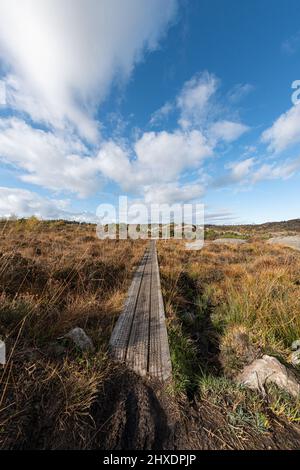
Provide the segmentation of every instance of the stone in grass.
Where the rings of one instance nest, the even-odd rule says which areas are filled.
[[[63,337],[71,339],[73,342],[77,347],[83,351],[94,351],[94,346],[92,341],[90,337],[86,335],[85,331],[82,328],[76,327],[70,331]]]
[[[296,366],[300,365],[300,341],[299,339],[292,342],[291,348],[293,352],[292,352],[290,357],[290,361],[292,365]]]
[[[298,398],[300,394],[300,384],[295,375],[282,364],[274,357],[265,354],[262,358],[254,360],[252,363],[245,367],[243,371],[237,376],[237,382],[249,388],[258,390],[265,394],[264,384],[273,383],[293,396]]]
[[[297,350],[292,352],[291,356],[290,357],[290,361],[292,365],[296,366],[300,365],[300,349]]]
[[[293,342],[291,346],[291,349],[294,351],[300,350],[300,339],[298,339],[294,341]]]

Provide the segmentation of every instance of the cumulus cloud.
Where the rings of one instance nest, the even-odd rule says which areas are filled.
[[[162,204],[167,203],[165,204],[185,203],[190,202],[199,198],[204,195],[204,189],[203,185],[199,182],[195,183],[187,184],[180,185],[179,183],[170,183],[162,185],[156,185],[144,188],[144,199],[147,204],[157,203]]]
[[[147,178],[154,180],[158,179],[164,181],[172,180],[178,176],[184,169],[196,167],[207,157],[212,155],[213,151],[203,134],[197,130],[193,130],[189,132],[178,131],[171,133],[164,131],[157,133],[152,132],[144,134],[135,144],[135,150],[137,157],[137,161],[136,166],[138,171],[147,174]]]
[[[105,179],[115,182],[125,190],[134,192],[143,193],[143,187],[154,182],[175,182],[183,170],[198,167],[204,159],[212,155],[212,149],[201,132],[195,130],[188,132],[177,131],[173,133],[164,132],[156,132],[145,133],[135,143],[132,148],[126,148],[113,141],[103,142],[98,153],[93,154],[75,135],[65,134],[61,135],[31,127],[22,120],[15,118],[0,119],[0,157],[3,162],[11,165],[18,169],[18,176],[25,182],[45,187],[54,191],[71,192],[81,197],[86,197],[96,192],[101,186]]]
[[[0,81],[0,107],[6,105],[6,89],[5,82],[1,80]]]
[[[99,169],[104,177],[121,185],[130,187],[133,182],[132,164],[131,164],[128,152],[119,145],[112,141],[110,141],[103,144],[98,154],[98,161]]]
[[[16,188],[0,187],[0,217],[5,218],[10,218],[15,216],[27,218],[33,215],[40,219],[48,220],[51,219],[57,219],[72,220],[80,222],[92,222],[97,223],[97,216],[94,214],[86,211],[84,212],[80,212],[72,211],[70,207],[70,200],[43,197],[36,193],[25,189]]]
[[[220,109],[215,109],[215,105],[211,101],[216,92],[219,80],[213,75],[206,72],[196,75],[184,85],[174,102],[168,102],[152,115],[150,123],[158,123],[164,117],[177,109],[180,115],[179,124],[173,131],[145,132],[133,143],[130,149],[123,149],[111,142],[103,146],[98,155],[100,168],[103,175],[118,184],[125,190],[133,190],[144,197],[147,201],[151,200],[151,187],[154,201],[160,197],[165,203],[168,196],[170,201],[179,200],[180,196],[184,202],[188,195],[191,201],[196,193],[199,198],[203,191],[203,185],[194,184],[193,180],[197,175],[191,178],[192,184],[187,188],[179,183],[182,174],[187,170],[195,170],[199,172],[205,160],[215,154],[216,148],[221,142],[227,144],[237,139],[249,129],[246,125],[226,119],[220,119]]]
[[[290,147],[296,144],[300,144],[300,106],[298,105],[293,107],[278,118],[270,128],[263,132],[262,137],[262,141],[267,144],[269,150],[277,153],[281,152]]]
[[[1,160],[22,170],[19,177],[24,181],[38,185],[57,191],[69,191],[77,194],[82,197],[87,196],[96,190],[99,186],[99,172],[97,159],[90,156],[86,147],[73,135],[58,135],[35,128],[16,118],[0,119],[0,154]]]
[[[102,174],[109,179],[117,183],[125,190],[133,191],[144,195],[148,194],[148,200],[150,188],[155,192],[157,188],[156,184],[167,183],[172,183],[177,181],[180,175],[185,169],[198,167],[206,158],[212,155],[212,149],[203,135],[197,129],[189,132],[176,131],[172,133],[164,131],[156,133],[154,132],[145,133],[134,143],[134,153],[132,159],[129,152],[112,142],[105,144],[101,149],[98,155],[99,165]]]
[[[189,169],[199,172],[205,159],[214,155],[216,146],[221,142],[229,143],[240,137],[249,128],[243,124],[220,118],[214,112],[212,119],[207,119],[213,106],[211,100],[217,89],[219,79],[206,72],[197,75],[185,83],[174,104],[169,103],[158,112],[157,119],[171,112],[175,105],[180,114],[180,125],[172,131],[145,132],[133,142],[127,142],[126,147],[121,140],[102,141],[98,149],[90,150],[71,128],[66,129],[46,130],[38,129],[16,118],[3,119],[0,125],[0,155],[3,161],[15,166],[20,170],[19,177],[25,182],[42,186],[55,191],[70,191],[83,198],[97,191],[105,181],[111,181],[118,184],[121,189],[141,196],[150,201],[151,188],[153,188],[153,198],[157,200],[158,194],[166,202],[167,195],[171,201],[181,198],[186,201],[189,193],[190,201],[203,193],[203,185],[193,182],[187,187],[179,183],[182,174]],[[11,75],[7,77],[8,94],[11,105],[18,109],[28,110],[33,118],[42,114],[47,121],[48,108],[40,106],[38,102],[28,98],[17,78]]]
[[[227,142],[231,142],[237,139],[250,128],[241,123],[233,121],[229,119],[224,119],[223,115],[226,114],[226,107],[224,107],[217,102],[216,95],[220,82],[216,76],[207,72],[203,72],[196,75],[190,80],[185,83],[176,100],[177,106],[180,112],[179,124],[183,129],[194,128],[200,129],[208,135],[216,144],[220,141]],[[250,85],[238,85],[236,89],[232,91],[231,100],[236,101],[242,97],[242,95],[250,91]]]
[[[253,167],[254,163],[254,158],[248,158],[248,159],[238,162],[230,164],[229,167],[231,170],[233,179],[237,181],[239,181],[249,174],[251,168]]]
[[[236,162],[232,162],[225,167],[229,170],[229,173],[224,176],[219,178],[214,182],[214,186],[219,187],[225,187],[234,184],[244,183],[249,175],[253,167],[255,162],[255,158],[249,158]]]
[[[176,0],[165,0],[162,9],[160,0],[128,0],[124,2],[117,0],[21,0],[1,0],[0,5],[1,26],[0,31],[0,55],[11,68],[14,76],[14,84],[10,81],[11,89],[16,106],[29,113],[35,120],[42,120],[53,126],[63,126],[65,122],[73,124],[84,137],[90,140],[97,139],[97,125],[94,120],[95,104],[99,104],[105,97],[113,81],[118,78],[125,80],[129,77],[135,64],[140,60],[145,49],[153,50],[176,12]]]
[[[173,102],[168,102],[152,114],[150,124],[159,124],[172,112],[176,111],[179,113],[178,122],[180,128],[185,131],[193,129],[199,130],[211,140],[213,146],[221,142],[231,142],[238,139],[242,135],[249,130],[249,127],[239,122],[223,117],[227,114],[230,114],[224,105],[219,104],[216,95],[220,82],[216,76],[207,72],[203,72],[195,75],[183,85],[182,89]],[[237,101],[253,88],[249,85],[237,85],[236,89],[231,90],[231,94],[229,98],[232,102]]]
[[[16,214],[21,217],[26,217],[34,215],[40,218],[58,218],[60,214],[65,213],[65,209],[67,204],[65,200],[57,200],[45,198],[42,197],[37,194],[27,190],[15,188],[0,187],[0,217],[10,217]]]
[[[290,161],[286,161],[282,163],[278,164],[279,163],[265,164],[261,165],[253,174],[252,181],[255,183],[259,181],[270,179],[287,179],[291,177],[300,170],[300,158]]]
[[[7,108],[18,117],[1,119],[0,124],[0,160],[16,168],[18,176],[22,181],[58,192],[69,192],[83,198],[97,192],[107,180],[116,183],[121,189],[138,195],[148,201],[160,198],[164,201],[192,200],[203,195],[203,186],[198,180],[203,162],[214,155],[219,143],[229,143],[239,138],[248,128],[243,124],[232,120],[222,114],[215,98],[219,83],[217,77],[207,72],[197,74],[187,81],[173,101],[168,102],[152,115],[149,125],[158,125],[172,112],[177,111],[178,122],[173,129],[142,133],[135,139],[122,140],[122,126],[106,140],[100,137],[101,123],[95,118],[100,104],[117,81],[127,81],[134,67],[142,58],[145,52],[154,50],[176,15],[177,0],[165,0],[162,9],[160,0],[101,0],[0,0],[0,55],[8,72],[2,82],[5,86]],[[189,186],[181,183],[184,171],[194,171]],[[235,92],[240,95],[246,91],[240,89]]]
[[[218,80],[214,75],[204,71],[203,73],[197,74],[184,84],[183,88],[177,98],[177,107],[179,108],[181,115],[179,121],[180,125],[184,128],[187,128],[191,126],[199,126],[207,116],[211,108],[211,104],[210,100],[215,93],[218,87]]]
[[[243,124],[238,122],[234,122],[226,120],[221,120],[223,121],[218,121],[213,124],[212,125],[209,130],[209,133],[212,139],[216,141],[232,142],[236,140],[247,131],[249,130],[249,127]]]
[[[245,187],[246,186],[250,186],[261,181],[270,180],[285,180],[293,176],[300,171],[300,157],[293,160],[288,159],[279,163],[276,161],[269,163],[262,163],[253,157],[237,162],[233,162],[226,166],[229,172],[215,181],[213,185],[216,187],[224,187],[235,184]]]

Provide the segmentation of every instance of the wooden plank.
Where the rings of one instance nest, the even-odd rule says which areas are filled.
[[[113,331],[109,344],[111,356],[116,360],[127,363],[125,364],[137,373],[143,376],[147,374],[164,381],[171,377],[172,372],[167,332],[165,322],[165,315],[162,295],[161,290],[159,270],[156,247],[155,241],[151,241],[150,245],[137,269],[130,287],[124,308]]]
[[[157,270],[155,260],[155,258],[152,254],[152,285],[151,300],[150,319],[149,342],[148,368],[148,372],[150,376],[160,377],[161,373],[161,364],[160,323],[159,313],[158,296]]]
[[[111,357],[116,360],[121,362],[125,361],[128,344],[137,302],[139,292],[145,267],[149,256],[149,251],[146,250],[141,262],[137,268],[132,281],[123,310],[115,326],[109,342],[109,349]]]
[[[159,270],[156,247],[154,247],[152,258],[152,287],[150,319],[149,346],[149,356],[148,371],[150,375],[164,381],[171,377],[172,371],[167,332],[165,321],[165,316],[164,307],[161,289]]]
[[[150,293],[151,291],[151,270],[152,266],[151,259],[151,251],[150,251],[145,268],[140,290],[137,302],[136,309],[128,345],[126,358],[126,362],[129,368],[130,368],[142,376],[147,374],[148,364],[148,352],[149,330]]]

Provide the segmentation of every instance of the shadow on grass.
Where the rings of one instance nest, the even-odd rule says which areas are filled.
[[[183,301],[175,306],[178,321],[173,322],[169,327],[168,331],[169,335],[173,373],[175,380],[175,387],[179,391],[185,392],[191,400],[198,388],[199,379],[204,375],[209,374],[215,376],[219,376],[221,372],[221,365],[219,361],[219,342],[217,332],[211,320],[211,316],[213,308],[209,300],[199,288],[195,280],[191,277],[186,272],[182,272],[179,277],[177,287],[180,297]]]

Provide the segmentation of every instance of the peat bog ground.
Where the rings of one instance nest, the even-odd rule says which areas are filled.
[[[0,449],[291,449],[299,447],[300,431],[300,405],[298,401],[273,386],[263,395],[238,385],[234,379],[245,365],[264,354],[270,354],[289,364],[291,343],[300,337],[300,252],[265,242],[274,234],[274,228],[206,229],[207,243],[201,251],[186,251],[181,241],[158,241],[157,245],[173,371],[173,380],[164,384],[143,379],[110,360],[108,353],[108,341],[125,299],[132,275],[146,247],[146,241],[116,240],[98,240],[93,225],[62,222],[40,222],[34,218],[21,221],[1,222],[0,269],[0,338],[6,342],[8,362],[0,370]],[[73,327],[82,327],[95,346],[94,351],[83,352],[64,336]],[[213,243],[214,238],[245,238],[246,244]],[[291,234],[290,227],[281,227],[281,233]],[[299,229],[293,226],[292,235]]]

